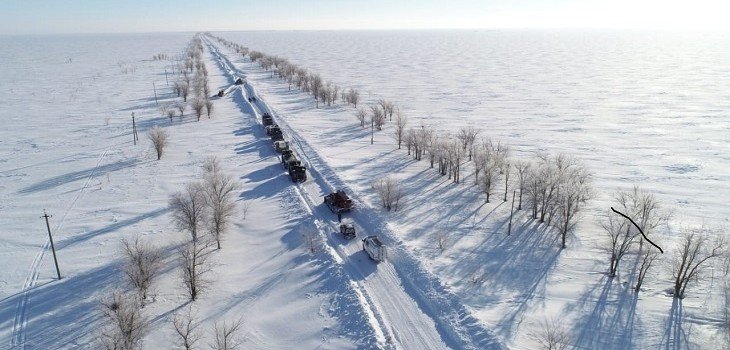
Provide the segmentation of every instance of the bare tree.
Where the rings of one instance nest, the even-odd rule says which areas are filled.
[[[519,202],[517,210],[522,210],[522,205],[523,193],[525,189],[529,174],[529,171],[531,164],[529,161],[519,159],[514,162],[514,169],[515,167],[518,182],[519,192]]]
[[[636,280],[636,284],[634,288],[635,292],[639,292],[642,285],[645,277],[649,270],[653,265],[658,256],[658,252],[647,250],[643,255],[641,264],[640,265]]]
[[[139,293],[142,304],[146,299],[149,291],[154,281],[161,273],[163,254],[161,250],[151,245],[140,242],[139,236],[136,236],[133,241],[122,239],[122,248],[126,261],[123,267],[123,271],[128,281]]]
[[[364,128],[365,126],[365,122],[367,117],[367,113],[366,109],[362,107],[357,107],[356,110],[355,115],[359,122],[360,122],[360,126]]]
[[[357,105],[360,99],[360,96],[358,90],[350,88],[348,94],[347,102],[354,104],[352,105],[357,108]]]
[[[214,107],[213,104],[212,100],[206,97],[205,102],[205,107],[207,116],[210,118],[211,115]]]
[[[168,143],[168,139],[169,135],[166,131],[162,129],[155,125],[148,133],[148,137],[151,141],[156,152],[157,156],[157,160],[160,160],[163,153],[164,149]]]
[[[195,301],[200,294],[206,291],[212,281],[206,278],[207,274],[212,270],[208,260],[209,254],[210,243],[202,238],[185,244],[180,250],[180,255],[181,259],[180,266],[182,283],[191,301]]]
[[[486,196],[486,202],[489,203],[491,193],[501,174],[502,155],[499,144],[494,144],[491,140],[487,139],[483,143],[480,157],[483,157],[482,164],[483,169],[482,170],[483,174],[481,184],[481,188]]]
[[[571,233],[577,223],[579,215],[587,203],[593,196],[593,190],[591,184],[591,173],[576,161],[568,161],[571,165],[562,171],[561,185],[556,196],[558,220],[557,225],[561,234],[561,247],[566,249],[566,242],[568,234]]]
[[[222,170],[222,166],[218,158],[214,156],[209,156],[204,159],[202,167],[206,175],[211,173],[215,173],[223,171]]]
[[[371,115],[371,126],[375,127],[378,131],[381,131],[383,126],[385,122],[385,113],[381,108],[380,106],[376,105],[372,105],[371,107],[370,105]]]
[[[182,117],[183,116],[185,111],[187,107],[187,103],[181,102],[176,104],[176,107],[180,113],[180,117]]]
[[[388,176],[379,180],[378,180],[373,184],[373,188],[380,199],[383,207],[389,211],[397,211],[404,194],[400,180],[392,176]]]
[[[396,117],[395,130],[394,135],[396,139],[398,145],[398,149],[401,149],[401,145],[403,141],[407,124],[407,117],[398,109],[396,112]]]
[[[173,117],[175,117],[176,111],[175,113],[175,108],[172,107],[174,106],[168,106],[165,111],[166,113],[166,114],[170,120],[171,123],[173,121]]]
[[[315,98],[316,102],[316,106],[318,109],[320,91],[323,87],[323,83],[321,77],[317,74],[311,74],[309,78],[309,89],[311,90],[312,94]]]
[[[194,182],[186,185],[185,190],[181,192],[177,192],[170,196],[169,205],[172,212],[173,221],[179,229],[190,233],[193,241],[197,240],[206,215],[206,204],[205,191],[203,187],[200,183]]]
[[[195,97],[191,102],[191,106],[195,113],[197,117],[198,122],[202,116],[203,110],[205,107],[205,102],[203,99]]]
[[[470,162],[472,159],[473,147],[477,137],[480,131],[473,126],[474,125],[470,125],[462,128],[458,132],[457,137],[461,143],[464,151],[468,151],[468,158]]]
[[[190,92],[190,87],[189,83],[185,82],[181,82],[179,87],[180,93],[180,94],[183,98],[183,101],[186,102]]]
[[[192,311],[192,306],[187,308],[187,311],[183,314],[179,313],[174,316],[173,320],[173,324],[175,331],[179,338],[178,341],[178,347],[187,350],[191,350],[196,348],[196,345],[200,340],[202,336],[198,330],[199,325],[200,325]]]
[[[124,294],[119,292],[115,292],[111,295],[101,301],[101,310],[105,320],[105,326],[100,335],[100,344],[104,349],[115,350],[131,350],[139,347],[142,339],[149,331],[149,321],[142,313],[139,307],[140,302],[137,296],[132,294]]]
[[[611,211],[601,223],[601,225],[607,235],[607,245],[603,247],[610,254],[608,276],[613,278],[616,274],[621,260],[629,251],[632,245],[636,242],[635,238],[639,234],[628,221],[624,217],[618,218]]]
[[[535,332],[528,334],[539,344],[540,349],[549,350],[566,350],[572,348],[570,333],[565,329],[560,321],[556,320],[545,320]]]
[[[512,167],[510,159],[508,155],[508,149],[506,148],[502,158],[501,167],[501,171],[504,178],[505,188],[503,200],[505,202],[507,202],[509,181]]]
[[[654,195],[643,190],[638,186],[635,185],[631,191],[624,191],[618,192],[614,198],[618,205],[624,213],[627,213],[641,229],[645,236],[653,234],[656,229],[667,222],[671,216],[671,212],[664,210],[659,202]],[[644,239],[642,235],[639,239],[639,248],[642,249]]]
[[[221,245],[222,237],[230,225],[231,217],[234,213],[236,209],[235,200],[236,193],[241,187],[239,183],[231,176],[219,171],[208,173],[204,182],[204,188],[206,196],[206,200],[209,210],[209,228],[216,241],[217,249],[221,249]]]
[[[708,262],[716,258],[726,255],[724,241],[720,237],[714,241],[710,241],[709,232],[705,230],[697,229],[695,230],[688,230],[683,233],[681,244],[675,258],[673,265],[674,289],[674,297],[682,299],[685,295],[686,288],[690,283],[699,279],[704,271],[709,266]]]
[[[211,346],[217,350],[232,350],[237,349],[240,345],[241,341],[238,334],[243,324],[242,319],[229,324],[224,320],[220,325],[217,321],[214,325],[214,342]]]

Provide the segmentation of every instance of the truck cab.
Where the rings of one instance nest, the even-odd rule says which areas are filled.
[[[356,231],[355,226],[351,223],[342,223],[339,227],[341,233],[345,239],[354,239],[356,236]]]

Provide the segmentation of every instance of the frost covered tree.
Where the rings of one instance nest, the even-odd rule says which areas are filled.
[[[365,108],[361,107],[357,107],[355,113],[356,118],[357,118],[360,123],[360,126],[364,128],[367,117],[367,111]]]
[[[147,299],[148,293],[154,282],[161,273],[163,257],[164,256],[161,250],[149,244],[143,244],[137,235],[133,240],[122,239],[122,250],[125,260],[122,270],[130,285],[138,291],[142,302]]]
[[[649,270],[654,264],[654,263],[658,257],[658,253],[652,250],[648,250],[643,253],[642,259],[636,279],[636,283],[634,287],[635,292],[639,292],[643,283],[644,279],[646,276]]]
[[[164,130],[155,125],[148,133],[148,137],[151,141],[156,152],[157,160],[160,160],[163,154],[164,148],[167,147],[169,134]]]
[[[654,195],[641,189],[640,187],[635,185],[631,191],[624,191],[618,192],[614,199],[621,211],[630,217],[641,229],[647,237],[653,234],[658,227],[666,223],[671,216],[671,212],[664,210],[661,204]],[[639,240],[640,251],[643,247],[644,238],[640,235]]]
[[[191,105],[192,109],[193,109],[197,117],[198,122],[199,121],[202,115],[203,111],[205,107],[205,101],[201,98],[197,98],[197,97],[192,100]]]
[[[347,102],[348,102],[354,105],[353,106],[357,108],[357,104],[359,103],[360,99],[360,95],[357,89],[350,88],[348,92]]]
[[[198,239],[187,243],[179,250],[180,258],[180,274],[183,285],[191,301],[195,301],[201,294],[207,290],[211,283],[207,276],[212,269],[209,260],[210,242],[204,239]]]
[[[176,334],[178,337],[177,346],[182,349],[189,350],[195,349],[202,336],[198,329],[199,325],[200,325],[192,311],[192,307],[188,307],[184,314],[180,313],[175,314],[173,320],[173,324]]]
[[[187,102],[187,99],[190,93],[190,87],[189,83],[185,82],[181,82],[179,87],[180,93],[180,94],[183,98],[183,102]]]
[[[400,149],[405,135],[405,129],[407,125],[407,117],[399,110],[396,111],[396,117],[395,130],[394,135],[398,145],[398,149]]]
[[[589,200],[593,197],[593,190],[591,182],[592,178],[592,174],[575,159],[566,157],[563,162],[563,156],[559,155],[556,158],[559,181],[559,188],[555,196],[556,202],[557,221],[556,223],[561,235],[561,247],[566,248],[567,237],[574,229],[578,221],[579,216]]]
[[[119,292],[115,292],[108,297],[101,300],[101,311],[104,317],[104,325],[99,338],[100,345],[103,349],[114,350],[130,350],[137,349],[145,335],[149,332],[150,321],[141,313],[140,306],[140,302],[138,296]]]
[[[518,186],[519,194],[519,199],[517,211],[522,209],[523,192],[526,188],[527,183],[529,178],[529,172],[531,164],[528,160],[519,159],[515,161],[513,165],[515,169],[517,177]]]
[[[236,210],[236,205],[235,200],[237,192],[241,186],[233,177],[220,171],[216,171],[206,174],[204,181],[204,189],[206,201],[208,208],[209,229],[215,240],[217,245],[217,249],[221,249],[221,243],[223,235],[227,230],[231,223],[231,218]]]
[[[173,221],[178,229],[189,232],[194,242],[198,239],[207,213],[205,191],[202,185],[196,182],[186,184],[185,191],[177,192],[170,196],[169,204],[172,214]]]
[[[220,350],[234,350],[240,347],[241,341],[238,334],[240,331],[243,324],[242,319],[229,324],[225,320],[221,323],[215,322],[214,327],[214,341],[211,345],[213,349]]]
[[[633,244],[636,243],[636,237],[639,233],[632,227],[629,221],[622,217],[617,217],[613,212],[609,212],[606,217],[602,220],[601,225],[605,232],[607,240],[606,245],[603,246],[609,255],[609,263],[608,276],[612,277],[616,276],[619,265],[622,259],[630,250]]]
[[[480,130],[476,129],[473,125],[468,125],[470,126],[462,127],[459,131],[457,137],[461,143],[464,151],[468,151],[468,160],[470,161],[472,160],[474,144],[478,135]]]
[[[385,113],[379,105],[371,105],[370,108],[371,112],[370,117],[371,115],[371,125],[379,131],[381,131],[383,126],[385,122]]]
[[[481,164],[483,176],[480,185],[481,189],[486,196],[486,202],[489,203],[492,191],[502,175],[502,162],[504,158],[504,154],[503,147],[498,143],[494,143],[489,139],[485,139],[482,144],[478,152],[482,152],[479,156]]]
[[[181,102],[176,104],[176,107],[180,114],[179,116],[182,118],[187,107],[187,103]]]
[[[529,336],[535,340],[539,345],[540,349],[549,350],[565,350],[573,348],[570,333],[564,328],[563,323],[558,320],[552,319],[554,320],[544,320],[536,330],[529,333]]]
[[[214,107],[213,104],[213,103],[210,99],[206,98],[205,101],[206,115],[207,113],[208,118],[210,118]]]
[[[388,176],[374,182],[372,186],[381,202],[382,206],[388,211],[398,211],[402,199],[404,195],[404,192],[400,180],[392,176]]]
[[[171,123],[173,121],[173,117],[175,117],[176,113],[175,108],[172,106],[168,106],[165,111],[166,115],[170,120]]]
[[[320,91],[321,91],[323,87],[323,83],[321,77],[317,74],[311,74],[309,78],[309,88],[315,98],[316,102],[317,109],[320,101],[319,97],[320,95]]]
[[[674,297],[680,299],[684,298],[686,289],[690,282],[698,281],[706,269],[710,267],[709,262],[714,259],[723,257],[727,255],[725,244],[721,237],[717,235],[715,240],[711,240],[711,232],[704,229],[695,229],[693,230],[687,230],[682,234],[681,242],[673,263],[674,293]]]

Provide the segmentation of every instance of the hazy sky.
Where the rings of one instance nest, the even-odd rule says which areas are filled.
[[[135,32],[225,30],[260,30],[375,29],[466,28],[618,28],[704,30],[730,30],[730,0],[455,0],[302,0],[125,0],[0,0],[0,34],[21,34],[119,32]]]

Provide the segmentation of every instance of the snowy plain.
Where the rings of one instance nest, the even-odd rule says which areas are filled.
[[[259,51],[284,56],[343,86],[360,88],[367,103],[384,96],[401,105],[413,126],[423,123],[455,130],[469,122],[512,147],[517,156],[528,156],[537,150],[576,154],[595,172],[598,194],[567,250],[557,249],[555,234],[518,215],[516,232],[508,238],[502,232],[510,209],[500,201],[486,205],[468,175],[458,187],[396,149],[387,129],[369,145],[369,131],[359,128],[351,108],[340,105],[315,110],[313,100],[226,49],[218,49],[265,102],[290,126],[288,137],[296,134],[317,161],[314,176],[336,179],[355,194],[364,209],[352,215],[361,222],[371,223],[367,215],[388,219],[387,225],[360,227],[390,236],[389,244],[409,254],[454,297],[488,330],[511,348],[530,349],[536,346],[529,333],[545,318],[555,318],[568,327],[578,348],[722,348],[723,283],[719,267],[680,304],[665,294],[671,273],[666,262],[656,269],[637,298],[630,290],[632,275],[605,278],[605,254],[597,249],[599,215],[605,213],[611,191],[637,184],[654,193],[676,213],[661,239],[669,247],[681,225],[727,226],[730,208],[725,202],[730,194],[730,42],[727,37],[644,34],[437,31],[433,32],[245,32],[216,34]],[[376,296],[373,284],[400,280],[402,261],[376,267],[330,234],[323,243],[331,248],[313,256],[302,250],[302,227],[324,227],[321,203],[313,210],[298,202],[302,194],[289,183],[254,118],[256,108],[242,98],[251,91],[235,90],[217,102],[213,119],[195,122],[192,116],[169,123],[157,110],[151,84],[154,80],[162,103],[174,100],[165,82],[164,63],[150,60],[155,53],[178,53],[194,34],[2,38],[0,84],[7,98],[0,101],[3,123],[0,144],[0,350],[24,337],[24,348],[92,348],[93,330],[99,323],[96,300],[119,285],[119,238],[140,234],[170,251],[169,269],[156,289],[156,301],[146,308],[155,321],[154,331],[145,340],[145,348],[167,348],[174,337],[168,319],[185,304],[171,260],[181,235],[171,226],[166,197],[197,176],[202,158],[213,153],[224,160],[224,168],[244,181],[242,197],[254,203],[245,220],[240,217],[216,260],[216,288],[197,305],[206,331],[218,320],[244,317],[246,348],[369,348],[384,345],[379,329],[391,330],[392,338],[412,320],[430,321],[439,310],[428,310],[415,292],[424,286],[391,286],[411,301],[415,318],[398,317],[399,305],[370,300],[383,315],[368,315],[367,301],[355,300],[357,285]],[[393,172],[408,180],[406,210],[391,216],[379,212],[370,185],[373,179]],[[433,338],[432,347],[464,347],[449,338],[448,323],[402,333],[395,346],[409,349],[423,340],[406,338],[418,330]],[[64,280],[55,283],[41,215],[44,208],[51,214]],[[156,161],[143,133],[154,124],[170,130],[173,143],[161,161]],[[214,55],[205,53],[213,91],[233,83]],[[132,147],[128,124],[132,110],[140,118],[141,146]],[[301,189],[321,196],[321,183],[314,180]],[[445,250],[436,249],[435,236],[447,234]],[[344,252],[345,266],[337,260],[337,252]],[[21,292],[30,279],[34,289]]]

